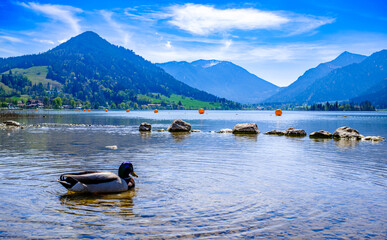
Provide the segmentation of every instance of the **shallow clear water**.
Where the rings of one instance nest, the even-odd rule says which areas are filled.
[[[157,115],[150,111],[110,112],[39,111],[37,118],[17,119],[25,124],[51,123],[47,127],[37,128],[31,127],[21,130],[0,130],[0,238],[101,238],[114,239],[135,238],[139,239],[156,238],[243,238],[280,238],[387,239],[387,142],[376,143],[351,141],[317,140],[263,135],[247,136],[213,133],[208,131],[234,127],[235,123],[255,122],[262,133],[273,129],[284,130],[290,127],[305,129],[308,133],[321,129],[333,132],[338,127],[349,126],[358,130],[364,135],[379,135],[387,138],[387,113],[365,113],[285,112],[280,118],[267,111],[207,111],[203,116],[194,111],[160,111]],[[108,170],[116,172],[121,161],[132,161],[138,176],[135,189],[121,194],[93,195],[70,195],[56,180],[61,173],[85,170]],[[173,134],[155,130],[166,129],[176,117],[191,123],[193,129],[203,130],[187,134]],[[138,130],[138,126],[145,121],[151,123],[154,131],[142,135]],[[118,150],[105,149],[106,145],[118,145]],[[68,126],[74,124],[91,124],[92,126]]]

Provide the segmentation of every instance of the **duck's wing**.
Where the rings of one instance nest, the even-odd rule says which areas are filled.
[[[87,171],[83,172],[75,173],[70,173],[64,174],[60,176],[60,182],[66,182],[72,185],[76,184],[78,182],[85,184],[96,184],[110,182],[119,179],[119,177],[115,174],[111,172],[105,171]]]

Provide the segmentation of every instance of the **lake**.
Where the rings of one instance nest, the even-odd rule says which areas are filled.
[[[184,238],[234,239],[259,238],[272,239],[285,238],[312,239],[387,239],[387,142],[317,140],[266,135],[262,133],[273,129],[284,130],[291,127],[304,129],[308,133],[319,130],[326,130],[332,133],[340,126],[349,126],[356,129],[365,136],[376,135],[387,137],[387,112],[284,112],[281,117],[276,117],[272,111],[207,111],[202,116],[195,111],[159,111],[158,115],[150,111],[112,111],[107,112],[41,111],[29,113],[35,117],[15,119],[24,124],[42,126],[11,130],[0,130],[0,238],[60,238],[153,239]],[[107,170],[116,172],[122,161],[131,161],[138,176],[135,189],[119,194],[94,195],[70,194],[56,181],[61,173],[88,170]],[[245,122],[256,122],[261,133],[257,136],[210,133]],[[194,129],[203,131],[187,134],[174,134],[156,131],[167,127],[177,118],[189,122]],[[138,128],[141,122],[152,123],[152,133],[139,133]],[[106,145],[117,145],[117,150],[106,149]]]

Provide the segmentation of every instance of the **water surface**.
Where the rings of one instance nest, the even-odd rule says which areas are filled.
[[[253,136],[213,133],[209,131],[233,127],[236,123],[255,122],[262,133],[273,129],[284,130],[291,127],[304,129],[308,133],[318,130],[334,131],[338,127],[349,126],[358,130],[364,135],[379,135],[387,138],[387,113],[329,112],[285,112],[280,118],[268,111],[207,111],[203,116],[194,111],[160,111],[157,115],[150,111],[110,112],[39,111],[36,118],[22,118],[16,119],[26,125],[39,124],[44,127],[29,127],[17,130],[0,130],[0,238],[106,238],[110,239],[185,238],[251,238],[258,237],[272,239],[284,238],[387,239],[387,142],[374,143],[359,141],[314,140],[307,138],[294,138],[263,135]],[[91,195],[69,194],[56,180],[61,173],[85,170],[109,170],[115,172],[122,161],[131,161],[139,177],[134,190],[119,194]],[[156,131],[167,128],[176,117],[191,123],[192,128],[203,131],[187,134],[174,134]],[[150,133],[139,133],[138,128],[141,122],[151,123],[154,130]],[[118,145],[118,150],[105,149],[106,145]],[[71,126],[67,124],[88,124]]]

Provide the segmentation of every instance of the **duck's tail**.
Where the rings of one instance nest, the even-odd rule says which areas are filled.
[[[77,181],[70,177],[69,177],[62,175],[61,174],[60,179],[57,180],[59,183],[67,189],[71,189],[77,182]]]

